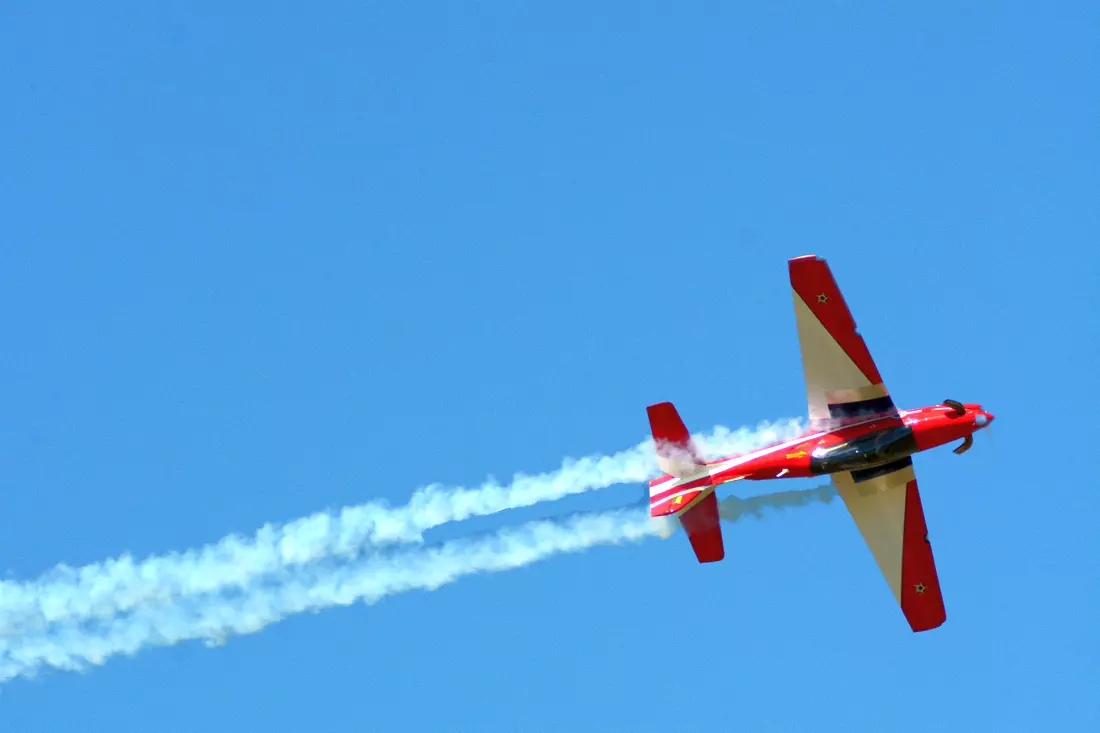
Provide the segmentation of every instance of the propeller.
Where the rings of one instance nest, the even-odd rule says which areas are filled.
[[[994,445],[995,441],[992,437],[992,421],[987,421],[984,415],[978,415],[975,420],[975,424],[982,428],[981,432],[985,433],[986,438],[982,438],[988,441],[991,446]]]
[[[956,416],[965,416],[967,411],[963,404],[955,400],[949,399],[945,399],[942,404],[951,408]],[[974,440],[972,434],[964,437],[963,442],[952,451],[957,454],[963,454],[973,446]],[[992,446],[993,442],[990,424],[985,424],[983,432],[988,435],[988,440]],[[978,419],[984,419],[980,415]]]

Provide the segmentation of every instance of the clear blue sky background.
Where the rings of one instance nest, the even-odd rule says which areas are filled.
[[[0,13],[0,306],[3,310],[0,563],[12,578],[31,579],[56,564],[180,550],[322,509],[383,497],[398,503],[427,482],[466,484],[557,467],[563,457],[623,449],[646,437],[645,404],[673,399],[694,431],[804,414],[805,399],[785,260],[808,252],[827,256],[895,398],[908,407],[955,399],[981,402],[999,418],[992,436],[960,458],[943,448],[916,461],[950,619],[936,632],[912,635],[840,502],[726,525],[727,561],[699,567],[684,537],[596,550],[442,588],[295,618],[212,650],[196,642],[115,659],[87,674],[63,673],[6,684],[0,696],[2,727],[22,731],[243,731],[1095,730],[1100,723],[1100,506],[1096,475],[1100,206],[1100,11],[1094,3],[970,2],[890,4],[850,2],[604,4],[578,3],[320,3],[6,3]],[[538,516],[635,503],[646,489],[633,484],[446,529],[448,537]]]

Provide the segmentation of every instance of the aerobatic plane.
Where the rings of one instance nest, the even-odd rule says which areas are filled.
[[[830,476],[914,633],[938,627],[947,619],[913,465],[912,454],[961,440],[954,453],[964,453],[973,443],[972,435],[995,419],[978,404],[946,400],[940,405],[898,411],[825,259],[811,254],[788,261],[808,404],[809,432],[796,439],[730,458],[704,461],[674,406],[667,401],[646,408],[662,475],[650,482],[650,516],[679,518],[700,564],[722,560],[725,554],[715,487],[728,482]]]

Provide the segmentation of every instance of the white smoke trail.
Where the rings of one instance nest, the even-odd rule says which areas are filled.
[[[727,497],[719,502],[719,515],[723,520],[735,521],[748,513],[762,519],[764,509],[780,509],[798,507],[813,503],[829,503],[838,495],[835,487],[831,482],[813,489],[803,490],[786,490],[742,499],[735,496]]]
[[[240,599],[206,596],[173,603],[143,606],[133,613],[89,629],[71,626],[25,637],[0,641],[0,682],[19,676],[33,676],[44,666],[65,670],[78,670],[103,663],[114,655],[134,653],[145,647],[175,644],[186,640],[213,639],[255,632],[290,615],[363,601],[371,604],[389,595],[415,589],[432,590],[470,574],[507,570],[526,565],[556,554],[580,551],[597,545],[639,540],[649,534],[647,510],[640,508],[574,517],[565,521],[539,521],[501,530],[490,537],[474,540],[453,540],[436,547],[399,551],[389,556],[378,555],[342,567],[311,572],[302,569],[273,587],[250,587]]]
[[[249,539],[235,533],[202,548],[151,557],[137,563],[130,554],[78,568],[61,565],[30,582],[0,581],[0,634],[33,630],[68,621],[109,618],[147,603],[162,603],[177,598],[245,588],[262,577],[329,558],[353,559],[368,549],[389,544],[422,542],[422,532],[446,523],[532,505],[622,483],[640,482],[656,475],[652,439],[613,455],[564,460],[560,469],[533,476],[518,474],[504,487],[491,480],[476,488],[444,488],[437,483],[416,491],[407,505],[395,509],[376,501],[304,517],[283,525],[266,524]],[[719,426],[709,434],[694,435],[702,451],[709,456],[735,455],[799,435],[803,428],[798,420],[787,420],[734,430]]]
[[[147,647],[171,645],[190,640],[223,640],[229,636],[253,633],[292,615],[360,602],[372,604],[388,596],[417,589],[433,590],[471,574],[494,573],[527,565],[558,554],[582,551],[596,546],[640,541],[653,534],[646,507],[577,515],[567,519],[536,521],[501,530],[485,538],[452,540],[433,548],[418,548],[365,558],[340,567],[299,567],[272,586],[251,585],[238,599],[211,594],[159,604],[147,604],[128,614],[89,627],[68,625],[0,641],[0,683],[18,677],[33,677],[45,667],[79,672],[121,654],[132,655]],[[799,492],[786,492],[723,503],[722,518],[733,522],[748,514],[761,518],[763,508],[797,506],[816,501],[829,501],[835,493],[828,486]]]

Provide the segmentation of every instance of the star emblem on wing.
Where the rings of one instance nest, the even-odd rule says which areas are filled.
[[[826,303],[828,300],[828,295],[824,293],[820,293],[817,297],[819,303]]]

